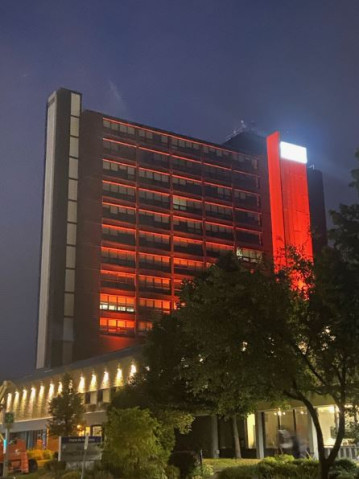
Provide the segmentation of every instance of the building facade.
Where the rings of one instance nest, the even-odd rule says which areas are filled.
[[[305,149],[281,142],[277,132],[266,139],[260,138],[244,143],[240,134],[222,146],[82,109],[81,93],[60,89],[49,97],[47,112],[45,174],[37,358],[37,367],[56,366],[131,346],[137,343],[159,315],[168,313],[176,307],[177,295],[182,281],[212,264],[223,253],[232,250],[248,262],[256,261],[264,255],[272,257],[280,264],[284,261],[283,250],[288,244],[302,248],[308,256],[312,255]]]

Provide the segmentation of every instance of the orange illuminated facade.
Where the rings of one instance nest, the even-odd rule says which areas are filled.
[[[287,161],[280,156],[278,133],[268,137],[268,145],[262,137],[256,137],[260,144],[258,148],[248,148],[241,133],[222,146],[82,109],[82,99],[79,93],[61,89],[51,96],[48,105],[40,299],[37,367],[60,364],[130,346],[139,341],[157,318],[175,309],[182,281],[192,277],[214,263],[221,254],[232,251],[249,263],[257,261],[264,255],[274,258],[285,245],[305,245],[307,254],[311,256],[305,165]]]

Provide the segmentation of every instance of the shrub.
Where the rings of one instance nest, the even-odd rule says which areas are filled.
[[[248,466],[241,466],[229,468],[222,470],[219,475],[219,479],[317,479],[318,475],[318,461],[310,460],[294,460],[291,458],[286,457],[279,459],[275,457],[267,457],[256,465]]]
[[[180,477],[181,479],[191,475],[195,468],[199,463],[198,458],[196,453],[192,451],[174,451],[170,457],[169,462],[170,465],[173,465],[179,469],[180,473]]]
[[[165,474],[167,479],[179,479],[180,477],[180,470],[176,467],[172,465],[168,465],[165,469]]]
[[[106,468],[116,476],[125,479],[160,479],[165,475],[166,457],[166,452],[162,446],[159,438],[161,434],[161,425],[151,414],[149,410],[136,408],[120,409],[112,408],[108,414],[108,422],[106,425],[106,432],[104,449],[103,454],[103,463]]]
[[[343,459],[337,459],[334,464],[333,469],[340,470],[354,474],[357,473],[358,469],[355,463],[351,460],[346,458],[341,458]]]
[[[197,465],[189,476],[194,479],[200,478],[198,479],[203,479],[208,478],[212,476],[214,472],[213,467],[208,464],[203,463],[201,468],[201,465]]]

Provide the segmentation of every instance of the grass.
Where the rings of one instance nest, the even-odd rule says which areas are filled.
[[[220,471],[226,468],[240,466],[250,466],[255,465],[261,460],[257,459],[236,459],[224,458],[220,458],[218,459],[204,459],[204,463],[209,465],[212,466],[215,473]]]

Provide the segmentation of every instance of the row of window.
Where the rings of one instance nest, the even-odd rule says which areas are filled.
[[[101,286],[103,287],[112,288],[131,291],[135,291],[135,276],[124,273],[120,273],[111,271],[101,272]],[[165,292],[165,293],[170,292],[170,279],[152,276],[139,276],[139,288],[144,291]]]
[[[103,263],[112,264],[134,268],[136,265],[135,253],[133,252],[122,251],[114,249],[102,248],[101,253],[101,258]],[[157,270],[167,272],[171,272],[171,258],[168,256],[164,256],[139,253],[139,266],[140,268]],[[186,271],[193,272],[202,271],[204,267],[203,261],[202,262],[179,258],[173,258],[174,272],[177,273],[181,273]]]
[[[207,163],[203,164],[200,162],[174,156],[165,155],[158,152],[153,152],[145,150],[139,150],[138,159],[140,164],[143,163],[151,165],[157,165],[163,168],[169,168],[171,163],[173,169],[186,172],[193,175],[203,176],[212,179],[219,180],[225,182],[231,182],[232,172],[230,168],[230,164],[225,164],[228,168],[212,165]],[[111,141],[104,140],[104,150],[123,159],[132,161],[136,159],[136,148]],[[234,173],[241,175],[236,168],[249,172],[255,169],[250,167],[247,162],[242,159],[234,164]],[[258,178],[251,175],[242,175],[242,177]],[[104,166],[104,169],[111,169]]]
[[[136,224],[136,213],[135,209],[118,205],[103,204],[103,216],[105,217],[132,224]],[[139,211],[139,225],[169,230],[170,228],[170,216],[146,211]],[[202,221],[196,221],[183,218],[173,217],[173,227],[175,231],[182,231],[201,235],[203,234]],[[235,211],[235,219],[240,223],[249,224],[257,226],[260,224],[260,218],[258,214],[244,211]],[[230,220],[232,216],[231,210],[213,205],[206,205],[207,216],[211,216]],[[232,237],[232,228],[224,226],[206,223],[206,233],[210,235],[223,237],[215,233],[228,231],[230,240]],[[189,211],[193,213],[198,212],[186,205],[182,207],[181,211]],[[214,206],[213,211],[207,211],[208,206]],[[174,203],[174,209],[179,209],[179,205]]]
[[[106,196],[110,196],[128,201],[135,201],[135,188],[105,181],[103,183],[103,192]],[[170,195],[163,194],[156,192],[148,191],[139,189],[139,200],[148,204],[158,206],[164,208],[169,208],[170,200]],[[233,195],[233,200],[236,205],[256,209],[260,206],[259,201],[259,196],[242,191],[234,190]],[[213,199],[232,202],[232,190],[228,188],[220,187],[213,185],[205,185],[205,196]],[[193,200],[174,196],[173,201],[174,208],[181,211],[196,212],[201,210],[202,206],[200,201]],[[211,206],[207,211],[215,211]]]
[[[251,157],[235,152],[202,144],[198,142],[176,137],[170,136],[152,131],[104,119],[103,122],[103,126],[111,132],[124,137],[135,138],[137,133],[137,138],[140,140],[158,144],[166,147],[170,145],[172,150],[174,150],[188,154],[192,154],[198,156],[202,150],[203,154],[218,161],[219,160],[226,161],[233,160],[239,163],[249,165],[246,167],[254,170],[258,168],[257,160]]]
[[[136,235],[135,231],[107,226],[103,226],[103,238],[112,241],[122,244],[131,245],[136,245]],[[139,234],[139,242],[140,246],[159,249],[170,250],[170,236],[140,231]],[[206,223],[206,235],[231,241],[235,238],[233,229],[225,226],[210,223]],[[178,222],[174,224],[175,230],[196,234],[202,234],[202,226],[201,222],[184,221],[180,219],[173,219]],[[260,233],[241,230],[236,229],[236,238],[238,242],[243,242],[257,245],[261,245],[261,237]],[[199,251],[202,251],[202,241],[194,244],[193,240],[188,240],[189,244],[189,248],[194,248]],[[186,239],[174,239],[174,248],[176,252],[176,244]],[[198,254],[202,255],[202,252]],[[178,251],[183,251],[179,249]]]

